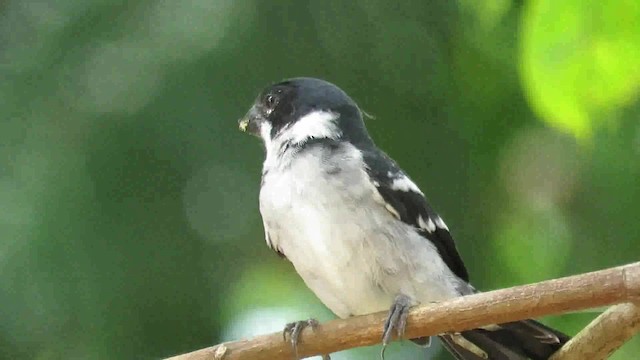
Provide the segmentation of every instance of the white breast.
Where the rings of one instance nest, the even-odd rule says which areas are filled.
[[[456,296],[453,275],[437,254],[433,245],[416,233],[412,227],[401,222],[389,213],[364,170],[361,153],[347,143],[337,150],[316,146],[298,153],[287,167],[272,167],[267,169],[260,194],[260,207],[266,230],[274,247],[279,248],[292,263],[309,288],[338,316],[343,317],[387,310],[396,295],[402,293],[420,302],[440,300]]]

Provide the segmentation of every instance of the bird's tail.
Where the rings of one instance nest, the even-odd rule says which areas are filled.
[[[520,321],[489,326],[481,329],[476,329],[455,334],[439,335],[445,347],[459,360],[524,360],[528,359],[535,360],[546,360],[565,343],[571,338],[560,332],[533,320]]]

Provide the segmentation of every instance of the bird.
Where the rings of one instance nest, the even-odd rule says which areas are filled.
[[[402,338],[409,309],[416,305],[443,301],[479,292],[470,283],[469,274],[449,230],[442,217],[431,207],[422,191],[394,160],[376,146],[365,125],[366,116],[353,99],[337,86],[325,80],[300,76],[271,84],[261,91],[248,111],[238,122],[240,130],[261,138],[265,151],[259,196],[259,206],[267,245],[291,263],[309,289],[338,317],[345,318],[388,310],[382,338],[383,350],[395,334]],[[545,360],[570,339],[566,334],[529,319],[438,336],[447,350],[458,360]],[[317,322],[310,320],[291,323],[285,327],[297,355],[296,345],[302,329]],[[428,347],[429,337],[409,340]]]

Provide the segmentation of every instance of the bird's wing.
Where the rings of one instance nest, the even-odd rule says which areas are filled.
[[[420,235],[435,245],[441,257],[454,274],[465,281],[469,282],[467,270],[458,252],[453,239],[445,223],[429,205],[424,195],[420,190],[398,166],[395,162],[382,152],[377,151],[363,152],[363,158],[370,178],[383,200],[385,208],[394,216],[406,223],[416,228]]]

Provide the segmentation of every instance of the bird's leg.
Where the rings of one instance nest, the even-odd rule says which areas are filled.
[[[296,360],[299,359],[298,351],[297,346],[300,340],[300,335],[303,329],[307,327],[314,329],[319,325],[318,321],[314,319],[307,319],[309,320],[298,321],[286,324],[286,325],[283,331],[283,340],[287,342],[287,336],[289,336],[289,340],[293,350],[294,354]],[[330,360],[330,355],[322,355],[322,360]]]
[[[384,353],[386,348],[392,337],[395,328],[398,338],[402,338],[404,334],[408,312],[412,304],[411,299],[405,295],[399,293],[396,297],[391,307],[390,308],[388,316],[383,328],[383,334],[382,341],[383,347],[381,351],[381,359],[384,359]]]

